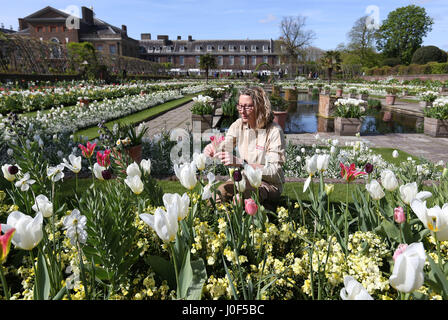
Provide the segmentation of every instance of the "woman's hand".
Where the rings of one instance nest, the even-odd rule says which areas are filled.
[[[205,147],[203,152],[207,157],[211,157],[211,158],[215,156],[215,152],[216,152],[214,147],[212,143],[209,144]]]
[[[217,152],[215,156],[219,159],[220,159],[222,163],[226,166],[242,166],[243,162],[243,160],[236,157],[232,155],[228,152]]]

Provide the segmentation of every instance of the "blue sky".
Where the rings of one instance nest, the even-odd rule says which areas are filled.
[[[411,4],[422,5],[434,20],[433,29],[424,40],[424,45],[435,45],[448,51],[448,39],[446,35],[448,28],[448,0],[442,0],[294,0],[259,0],[255,1],[243,0],[108,0],[94,1],[62,0],[54,1],[29,0],[11,1],[1,0],[0,22],[8,28],[11,24],[15,30],[18,26],[17,19],[28,15],[48,5],[63,10],[71,6],[93,6],[97,17],[120,28],[122,24],[127,25],[129,36],[140,40],[140,33],[152,33],[153,40],[158,35],[169,35],[171,40],[179,35],[185,40],[190,34],[196,39],[276,39],[280,36],[279,24],[283,16],[292,16],[301,15],[307,17],[307,27],[315,32],[317,37],[313,45],[326,50],[333,49],[341,42],[347,42],[346,35],[358,18],[366,14],[367,7],[374,6],[378,7],[379,21],[384,20],[389,12],[397,8]]]

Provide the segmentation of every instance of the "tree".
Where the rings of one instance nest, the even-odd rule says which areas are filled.
[[[325,52],[324,56],[322,57],[321,62],[322,66],[328,71],[329,84],[331,84],[331,77],[334,70],[338,71],[341,67],[341,56],[339,51],[331,50]]]
[[[426,14],[426,9],[415,5],[408,6],[399,8],[389,13],[387,18],[383,23],[377,33],[376,40],[377,49],[384,53],[386,57],[396,57],[400,58],[402,63],[409,64],[414,53],[421,45],[425,36],[432,30],[433,19]]]
[[[311,30],[305,30],[306,21],[306,17],[300,16],[295,17],[291,16],[283,17],[281,21],[280,26],[281,35],[279,41],[280,46],[284,46],[284,51],[280,50],[280,51],[283,56],[283,60],[287,62],[291,67],[292,70],[292,65],[297,63],[298,57],[303,51],[307,47],[309,46],[316,37],[314,32]],[[295,74],[295,71],[290,73]]]
[[[412,57],[412,63],[415,64],[425,64],[429,62],[447,62],[447,53],[435,46],[422,46],[421,48],[417,49]]]
[[[206,81],[208,84],[208,77],[209,69],[213,69],[217,67],[216,61],[215,57],[210,54],[207,54],[200,56],[200,61],[199,65],[201,69],[205,70],[206,76]]]
[[[371,59],[372,53],[375,53],[374,46],[375,35],[376,31],[372,28],[368,28],[368,16],[364,16],[356,20],[352,28],[347,35],[349,39],[348,50],[352,51],[359,55],[360,61],[363,66],[367,65],[369,63],[367,61]]]
[[[67,50],[70,63],[72,70],[75,71],[82,72],[86,77],[90,78],[94,78],[96,74],[98,67],[98,62],[95,50],[91,42],[83,42],[79,43],[73,42],[67,43]]]

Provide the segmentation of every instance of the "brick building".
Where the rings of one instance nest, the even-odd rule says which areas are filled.
[[[160,63],[171,63],[173,70],[180,72],[198,72],[199,68],[200,55],[210,54],[216,57],[217,69],[210,72],[236,73],[241,72],[246,73],[253,72],[259,64],[266,63],[270,65],[273,71],[280,69],[280,59],[275,47],[275,40],[195,40],[189,35],[187,40],[182,40],[179,35],[176,40],[170,40],[168,36],[164,35],[158,35],[156,39],[151,39],[151,34],[146,33],[141,35],[140,46],[140,58]]]
[[[48,6],[36,12],[23,18],[19,18],[19,31],[15,34],[36,38],[45,41],[51,41],[65,45],[70,42],[91,42],[97,50],[106,53],[126,56],[137,57],[139,44],[137,40],[128,37],[127,33],[127,29],[125,25],[120,28],[111,25],[95,17],[93,10],[86,7],[82,7],[82,17],[75,18],[64,12]]]

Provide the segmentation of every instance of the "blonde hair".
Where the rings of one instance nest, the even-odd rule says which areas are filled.
[[[252,98],[254,105],[254,110],[256,117],[256,128],[259,129],[266,128],[268,124],[272,123],[274,116],[271,108],[271,104],[269,99],[266,93],[263,88],[259,87],[247,87],[239,91],[239,96],[244,95],[250,96]]]

